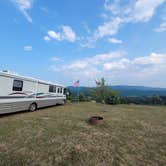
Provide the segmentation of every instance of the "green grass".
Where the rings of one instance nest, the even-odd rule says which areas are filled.
[[[106,112],[103,112],[103,105],[92,103],[77,103],[75,104],[68,104],[64,106],[58,106],[40,110],[36,112],[15,114],[0,117],[0,165],[28,165],[40,165],[85,166],[129,165],[133,166],[134,165],[166,165],[166,107],[162,106],[144,106],[128,105],[106,106]],[[94,115],[99,115],[103,116],[105,120],[105,124],[101,126],[92,126],[87,123],[87,119]]]

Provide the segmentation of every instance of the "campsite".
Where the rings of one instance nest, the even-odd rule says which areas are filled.
[[[0,118],[0,166],[166,166],[166,0],[0,0]]]
[[[24,112],[1,116],[0,121],[0,165],[28,165],[61,165],[72,166],[85,165],[89,166],[114,165],[166,165],[166,111],[165,106],[154,106],[132,105],[105,105],[107,111],[103,112],[103,104],[87,102],[81,102],[79,103],[68,103],[62,106],[58,106],[42,109],[35,112]],[[93,126],[88,123],[88,118],[95,115],[98,115],[104,117],[104,124],[100,126]]]

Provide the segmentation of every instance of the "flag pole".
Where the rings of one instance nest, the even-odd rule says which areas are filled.
[[[73,85],[74,88],[76,88],[76,98],[74,99],[77,99],[79,104],[79,82],[81,81],[77,80]]]
[[[78,102],[79,104],[79,85],[77,88],[77,92]]]

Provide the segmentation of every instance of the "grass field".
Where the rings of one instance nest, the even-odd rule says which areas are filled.
[[[166,165],[166,107],[150,106],[123,105],[113,106],[106,106],[106,112],[103,112],[103,105],[92,103],[81,103],[79,104],[68,104],[64,106],[58,106],[45,109],[30,113],[19,113],[0,117],[0,165],[29,165],[38,165],[79,166],[95,166],[128,165],[134,166],[137,165],[150,165]],[[92,126],[87,123],[87,119],[94,115],[99,115],[103,116],[105,120],[105,124],[101,126]]]

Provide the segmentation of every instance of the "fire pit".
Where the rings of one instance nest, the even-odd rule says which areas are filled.
[[[89,119],[89,123],[92,125],[100,125],[104,124],[104,122],[103,117],[99,116],[93,116]]]

